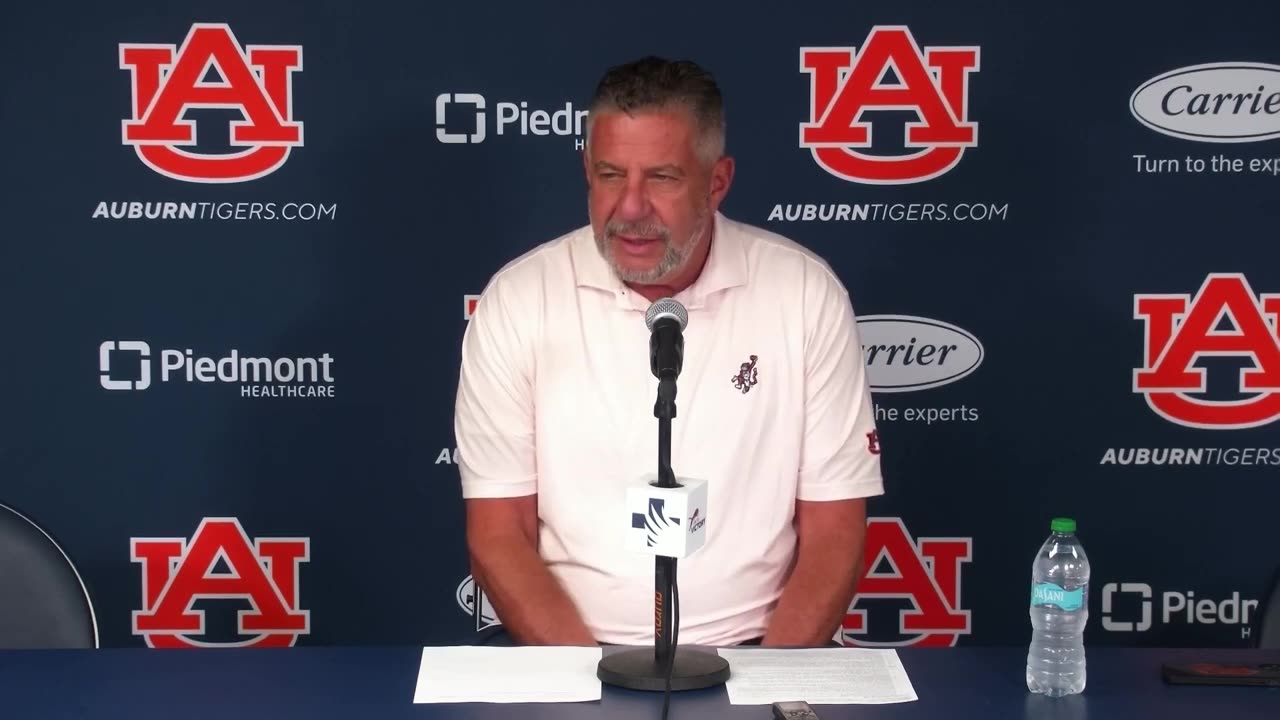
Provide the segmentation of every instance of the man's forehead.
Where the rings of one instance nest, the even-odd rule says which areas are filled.
[[[679,111],[648,111],[631,115],[612,111],[597,119],[589,139],[590,150],[593,161],[621,165],[688,165],[694,152],[695,134],[693,124],[687,116],[682,117]]]
[[[626,113],[619,111],[604,111],[593,121],[591,134],[595,138],[603,138],[613,142],[626,142],[630,143],[671,141],[675,143],[688,142],[695,134],[696,128],[692,117],[686,112],[679,110],[655,109]]]

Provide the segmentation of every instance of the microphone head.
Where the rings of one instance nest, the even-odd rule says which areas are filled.
[[[677,300],[667,297],[653,302],[646,312],[645,318],[646,326],[652,332],[658,320],[665,318],[671,318],[676,320],[681,330],[687,326],[688,314],[686,308]]]

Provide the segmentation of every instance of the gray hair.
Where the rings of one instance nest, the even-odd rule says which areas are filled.
[[[649,56],[609,68],[598,84],[589,109],[586,125],[586,140],[589,144],[593,120],[599,112],[615,111],[631,115],[639,111],[681,108],[690,113],[697,127],[696,152],[705,165],[711,165],[725,153],[725,123],[722,97],[714,76],[693,62],[686,60],[672,60]]]

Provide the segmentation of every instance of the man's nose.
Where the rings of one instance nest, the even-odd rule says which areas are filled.
[[[617,215],[619,219],[626,221],[635,221],[650,217],[652,208],[643,178],[631,179],[629,178],[617,208]]]

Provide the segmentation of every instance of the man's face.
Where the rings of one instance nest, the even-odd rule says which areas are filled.
[[[681,109],[642,112],[632,117],[620,112],[605,112],[595,118],[584,159],[589,187],[589,210],[591,225],[601,254],[625,282],[640,284],[667,283],[680,276],[706,237],[711,218],[728,188],[732,162],[724,158],[708,168],[696,155],[697,128],[692,115]]]

